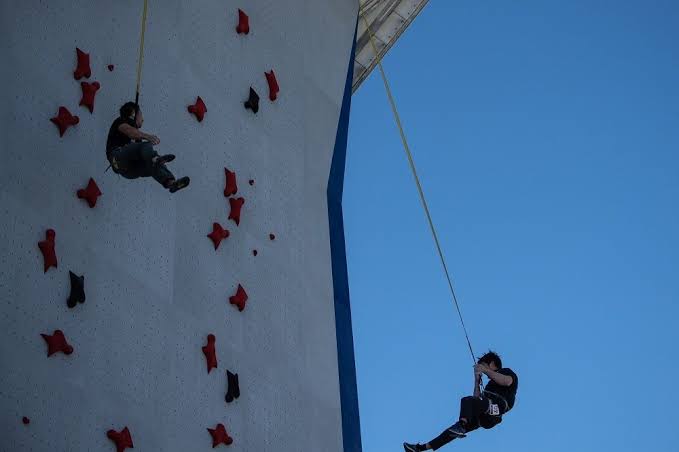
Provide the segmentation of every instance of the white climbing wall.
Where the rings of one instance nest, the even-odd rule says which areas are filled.
[[[160,152],[178,155],[169,167],[179,176],[190,175],[191,187],[172,196],[151,179],[129,181],[107,171],[104,149],[108,129],[122,103],[134,97],[142,1],[40,0],[0,0],[2,113],[0,124],[0,369],[0,451],[115,451],[105,431],[130,428],[135,451],[211,451],[212,441],[207,429],[221,422],[235,441],[228,449],[251,452],[316,450],[330,452],[343,450],[329,230],[326,190],[359,6],[356,0],[199,0],[149,0],[141,101],[145,117],[144,129],[161,137]],[[80,106],[81,84],[73,79],[77,47],[90,54],[92,77],[80,81],[100,82],[93,114]],[[223,195],[225,166],[237,173],[240,196],[246,199],[239,228],[229,219],[229,202]],[[43,273],[43,259],[38,246],[48,228],[55,229],[58,266]],[[49,333],[61,328],[75,352],[50,356],[40,333]],[[85,276],[86,303],[68,309],[69,271]],[[62,104],[81,119],[61,137],[50,119]],[[74,195],[93,176],[103,193],[93,210]],[[208,374],[202,348],[209,333],[216,335],[218,368]],[[241,398],[230,404],[224,402],[227,369],[240,375]],[[216,221],[232,232],[216,252],[207,236]],[[274,69],[280,86],[278,100],[270,103],[264,71]],[[227,302],[241,283],[250,297],[243,313]],[[257,116],[242,106],[251,85],[262,97]],[[186,109],[200,95],[209,110],[200,124]],[[239,7],[250,16],[250,35],[236,34]]]

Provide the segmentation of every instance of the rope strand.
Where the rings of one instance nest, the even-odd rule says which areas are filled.
[[[144,46],[146,26],[147,12],[148,4],[148,0],[144,0],[140,39],[139,54],[137,71],[136,88],[135,103],[139,106],[139,101],[141,80],[143,60]]]
[[[400,135],[403,145],[417,188],[435,244],[448,284],[464,333],[466,340],[473,362],[476,363],[476,359],[473,350],[472,346],[456,295],[451,278],[440,244],[438,237],[416,169],[414,161],[400,118],[378,51],[374,41],[374,35],[364,15],[363,17],[365,26],[369,33],[371,43],[391,107]]]

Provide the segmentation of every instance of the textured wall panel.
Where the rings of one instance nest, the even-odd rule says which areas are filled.
[[[105,171],[104,145],[109,126],[122,102],[133,99],[142,1],[125,0],[113,2],[1,1],[3,99],[0,176],[0,330],[0,406],[0,450],[109,451],[114,447],[104,434],[110,428],[130,427],[136,450],[181,452],[211,449],[207,428],[223,422],[235,440],[232,450],[255,451],[343,450],[326,190],[353,40],[358,4],[349,0],[254,0],[246,2],[150,0],[141,99],[146,121],[143,129],[161,136],[160,152],[178,155],[170,165],[177,175],[192,176],[190,188],[171,196],[151,179],[130,181]],[[91,54],[92,80],[101,82],[93,115],[79,105],[81,89],[73,77],[76,46]],[[239,228],[228,219],[228,201],[223,197],[224,165],[238,173],[239,195],[246,199]],[[38,245],[48,227],[56,230],[59,267],[44,274]],[[40,333],[50,333],[62,328],[76,352],[48,358]],[[69,271],[85,275],[86,303],[68,310]],[[61,139],[50,120],[61,104],[81,118]],[[207,374],[201,349],[208,333],[216,334],[219,368]],[[92,210],[74,195],[93,176],[104,194]],[[240,374],[242,397],[228,406],[224,401],[227,368]],[[206,236],[215,220],[232,232],[216,252]],[[242,314],[227,303],[240,282],[251,297]],[[264,71],[275,70],[281,90],[276,102],[270,103]],[[251,84],[261,96],[260,112],[256,116],[242,107]],[[201,124],[185,110],[200,94],[209,109]],[[238,6],[250,16],[251,33],[246,36],[235,33]],[[29,416],[31,425],[21,425],[21,416]]]

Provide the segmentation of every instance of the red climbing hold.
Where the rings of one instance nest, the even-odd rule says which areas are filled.
[[[126,448],[134,448],[133,444],[130,431],[126,425],[120,432],[116,432],[116,431],[112,429],[107,431],[107,437],[115,443],[117,452],[124,452]]]
[[[239,284],[237,291],[235,295],[230,297],[229,300],[230,304],[236,305],[241,313],[245,309],[245,305],[248,299],[248,296],[244,288]]]
[[[113,64],[109,64],[107,67],[110,72],[112,72],[114,70],[114,66]]]
[[[213,225],[213,231],[207,235],[212,241],[214,245],[215,250],[217,250],[222,240],[229,237],[230,233],[229,231],[223,228],[220,224],[215,222]]]
[[[88,184],[86,188],[77,190],[77,197],[80,199],[84,199],[88,204],[90,208],[94,208],[96,204],[98,197],[102,195],[100,190],[93,178],[90,178]]]
[[[90,62],[90,55],[77,48],[76,47],[77,57],[77,66],[74,72],[74,76],[75,80],[79,80],[84,77],[88,79],[91,75]]]
[[[207,428],[207,429],[212,437],[213,445],[212,447],[214,448],[221,444],[227,445],[227,446],[232,444],[233,440],[228,434],[224,425],[220,423],[213,429]]]
[[[275,236],[274,234],[269,234],[269,237],[271,241],[274,241],[276,237]]]
[[[68,127],[75,125],[79,123],[79,117],[72,115],[66,107],[60,106],[56,117],[50,118],[50,121],[54,123],[59,129],[60,136],[63,136]]]
[[[44,273],[51,267],[57,268],[57,258],[55,248],[55,238],[56,234],[53,229],[48,229],[46,232],[46,240],[38,242],[38,245],[43,255],[44,261]]]
[[[241,198],[229,198],[229,201],[231,209],[228,219],[233,220],[239,227],[240,220],[241,208],[245,202],[244,198],[240,197]]]
[[[226,168],[224,168],[226,180],[225,185],[224,194],[225,198],[236,194],[238,190],[237,185],[236,177],[236,173],[231,171]]]
[[[212,333],[207,336],[207,345],[203,346],[202,350],[206,358],[207,364],[207,371],[209,374],[211,370],[218,367],[215,346],[215,337]]]
[[[188,106],[188,111],[196,116],[197,119],[200,123],[204,119],[205,113],[208,111],[205,104],[200,96],[198,96],[195,104]]]
[[[269,72],[264,72],[268,83],[269,89],[269,98],[273,103],[277,98],[277,94],[279,91],[279,86],[276,79],[273,69]]]
[[[48,357],[58,352],[61,352],[67,355],[69,355],[73,352],[73,348],[67,341],[64,334],[61,330],[55,330],[53,335],[41,334],[41,335],[48,345]]]
[[[86,106],[92,114],[93,113],[94,107],[94,102],[96,93],[100,88],[99,82],[95,82],[91,83],[85,82],[81,82],[82,93],[82,97],[79,104],[81,106]]]
[[[238,9],[239,23],[236,29],[237,33],[240,34],[248,34],[250,30],[249,23],[249,17],[240,9]]]
[[[24,416],[22,419],[22,421],[24,425],[28,425],[30,423],[30,419],[28,417]]]

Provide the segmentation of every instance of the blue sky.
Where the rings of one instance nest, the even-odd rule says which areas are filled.
[[[384,62],[440,237],[476,353],[495,348],[521,378],[516,407],[495,430],[478,431],[442,450],[537,452],[679,450],[679,393],[676,389],[679,300],[679,1],[449,1],[433,0],[389,54]],[[365,452],[399,451],[403,441],[428,441],[457,418],[459,398],[472,391],[472,364],[378,73],[374,72],[353,97],[344,204],[363,443]]]

